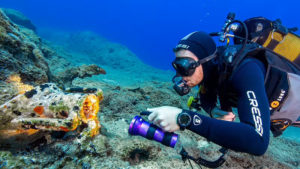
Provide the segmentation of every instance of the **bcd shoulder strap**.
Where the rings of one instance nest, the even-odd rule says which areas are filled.
[[[236,70],[236,69],[240,64],[246,57],[256,57],[261,50],[259,45],[255,43],[251,44],[247,44],[244,49],[242,53],[238,52],[242,47],[242,45],[233,45],[221,48],[219,48],[220,52],[219,53],[219,66],[218,70],[220,75],[218,82],[219,86],[221,86],[225,81],[229,80],[231,76]],[[263,58],[262,56],[261,59]]]

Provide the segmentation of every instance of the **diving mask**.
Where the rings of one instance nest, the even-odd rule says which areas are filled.
[[[185,95],[189,93],[191,89],[187,84],[181,77],[184,76],[190,76],[194,74],[196,68],[201,64],[200,62],[188,57],[176,57],[174,61],[173,60],[172,65],[176,71],[176,75],[173,77],[172,81],[174,84],[173,89],[181,96]]]
[[[187,57],[176,57],[174,61],[172,63],[173,68],[176,70],[177,74],[181,75],[182,76],[190,76],[194,73],[196,68],[200,65],[200,62],[198,62],[191,58]]]
[[[197,61],[192,58],[188,57],[176,57],[174,61],[172,63],[173,68],[175,69],[178,75],[183,76],[189,76],[193,75],[197,67],[215,58],[216,57],[217,49],[213,54],[206,57],[202,59]]]

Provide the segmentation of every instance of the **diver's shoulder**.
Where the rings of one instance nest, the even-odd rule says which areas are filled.
[[[264,78],[265,77],[266,71],[266,67],[264,63],[260,60],[256,58],[245,58],[241,63],[236,69],[237,70],[233,72],[233,76],[237,75],[250,74],[248,73],[255,74],[263,74]],[[240,74],[241,73],[243,74]]]

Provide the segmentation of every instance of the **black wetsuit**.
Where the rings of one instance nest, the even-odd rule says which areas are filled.
[[[192,123],[187,129],[195,132],[213,142],[222,146],[236,151],[245,152],[256,155],[263,155],[267,149],[269,143],[270,129],[270,115],[269,104],[264,84],[265,74],[266,71],[263,63],[256,59],[245,59],[233,74],[231,80],[227,84],[226,90],[230,91],[236,98],[231,98],[231,95],[222,95],[221,109],[228,109],[229,106],[237,107],[240,122],[232,122],[220,120],[201,115],[191,111],[188,112],[192,115]],[[204,109],[209,112],[216,104],[218,94],[215,92],[210,92],[209,91],[201,96],[201,103]],[[231,100],[236,100],[235,105],[231,104]],[[218,83],[216,78],[214,83]]]

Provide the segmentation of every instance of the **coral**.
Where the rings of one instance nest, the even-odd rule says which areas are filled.
[[[65,93],[54,84],[47,83],[36,87],[31,90],[17,96],[0,106],[0,143],[6,145],[22,142],[27,144],[36,140],[41,136],[39,131],[63,131],[67,132],[76,130],[80,126],[84,126],[85,129],[81,131],[79,142],[89,137],[93,137],[99,134],[100,125],[97,114],[100,108],[99,105],[103,94],[101,89],[85,89],[81,88],[71,89],[73,88],[66,89],[66,92],[73,92],[71,93]]]

